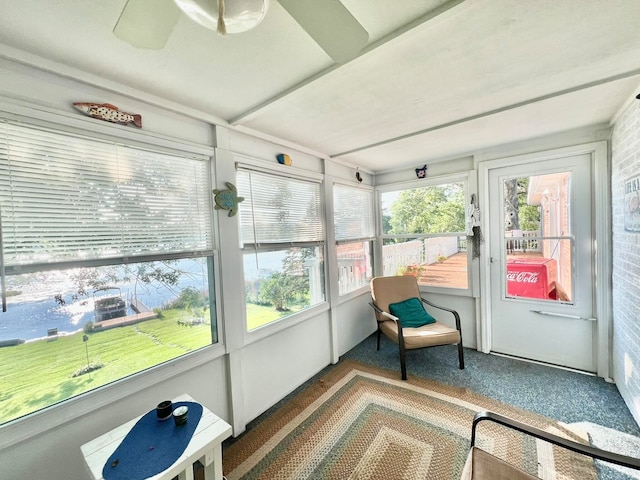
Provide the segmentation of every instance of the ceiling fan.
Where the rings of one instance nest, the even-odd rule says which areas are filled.
[[[223,33],[239,33],[247,31],[257,26],[266,14],[269,0],[128,0],[113,30],[116,36],[138,48],[163,49],[181,14],[185,14],[192,20],[205,27]],[[342,63],[357,56],[368,40],[368,33],[339,0],[277,0],[280,4],[291,16],[336,63]]]

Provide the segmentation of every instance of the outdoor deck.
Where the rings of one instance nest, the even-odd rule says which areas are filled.
[[[96,322],[94,328],[97,330],[107,330],[112,328],[126,326],[135,324],[140,322],[157,318],[157,314],[152,311],[143,313],[139,313],[123,317],[116,318],[99,322]]]
[[[444,261],[440,263],[435,263],[428,265],[422,267],[417,278],[419,283],[425,283],[430,285],[454,288],[466,288],[467,282],[467,252],[460,252],[449,257]]]
[[[467,276],[467,252],[461,252],[452,255],[443,262],[423,266],[417,278],[419,283],[452,288],[460,288],[466,286]],[[526,258],[541,257],[542,253],[538,251],[528,251],[526,252],[518,252],[508,255],[507,258],[528,257]]]
[[[136,314],[111,319],[98,322],[95,323],[95,329],[106,330],[113,328],[131,325],[156,318],[159,316],[155,312],[138,300],[131,300],[130,303],[132,309],[137,312]]]

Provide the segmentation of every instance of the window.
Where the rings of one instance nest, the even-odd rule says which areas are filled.
[[[431,185],[423,187],[382,192],[380,197],[382,214],[383,264],[384,275],[415,275],[419,284],[432,286],[463,289],[468,289],[468,265],[465,229],[465,182],[458,181]]]
[[[375,233],[373,209],[373,190],[364,188],[337,184],[334,187],[334,212],[335,234],[337,245],[338,272],[339,294],[342,295],[368,285],[372,275],[372,250]]]
[[[238,192],[246,199],[239,205],[246,299],[247,327],[250,331],[293,314],[324,301],[324,232],[322,218],[320,182],[285,177],[241,168],[237,173]]]
[[[0,423],[6,422],[217,342],[213,272],[213,254],[210,197],[210,167],[208,161],[135,148],[12,122],[0,122],[0,259],[3,311],[0,315]]]
[[[573,268],[575,246],[572,231],[572,211],[570,201],[572,194],[572,174],[568,171],[560,171],[552,174],[506,178],[501,181],[503,187],[502,204],[505,220],[504,242],[506,263],[505,288],[507,298],[532,298],[572,303],[574,297],[572,289],[575,283]]]

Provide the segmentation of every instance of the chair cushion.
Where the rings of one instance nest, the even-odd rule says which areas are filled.
[[[460,342],[460,333],[459,331],[444,324],[438,321],[418,328],[403,328],[403,336],[406,349],[413,349],[439,345],[452,344],[456,344]],[[383,322],[379,322],[379,327],[384,334],[398,344],[398,328],[397,323],[391,320],[388,320]]]
[[[420,299],[415,297],[391,304],[389,306],[390,313],[399,318],[403,327],[416,328],[433,323],[436,321],[424,308]]]
[[[472,447],[468,457],[461,476],[461,480],[534,480],[538,478],[531,475],[476,447]]]

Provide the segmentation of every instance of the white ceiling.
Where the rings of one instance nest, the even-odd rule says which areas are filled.
[[[135,49],[111,33],[127,0],[0,0],[0,55],[35,64],[40,56],[50,65],[61,65],[91,74],[91,78],[128,86],[125,93],[135,91],[187,107],[192,114],[245,131],[257,132],[286,141],[373,172],[413,167],[484,150],[493,146],[577,128],[608,123],[640,85],[640,0],[342,0],[371,36],[362,54],[348,63],[336,66],[275,0],[271,0],[266,19],[253,31],[223,37],[181,16],[163,51]]]

